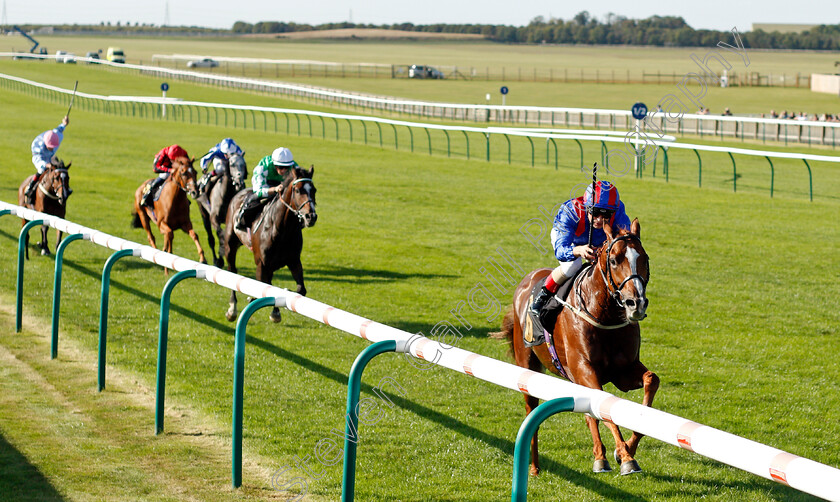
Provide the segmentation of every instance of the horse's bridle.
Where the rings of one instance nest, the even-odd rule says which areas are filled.
[[[45,178],[44,178],[38,185],[39,190],[47,197],[53,200],[60,200],[62,199],[66,201],[67,197],[66,194],[64,197],[60,197],[56,194],[52,194],[49,190],[44,188],[43,180],[44,182]],[[67,175],[68,171],[66,168],[54,168],[53,171],[60,177]],[[65,180],[61,179],[62,186],[66,191],[67,189]]]
[[[278,197],[281,203],[284,205],[297,216],[302,223],[304,220],[304,216],[301,212],[302,209],[313,202],[311,195],[307,192],[307,201],[295,208],[294,208],[283,199],[282,195]],[[298,183],[307,181],[311,182],[313,180],[310,178],[298,178],[288,186],[290,190]]]
[[[642,283],[644,288],[646,288],[650,274],[648,260],[648,266],[647,277],[643,277],[636,272],[634,263],[631,269],[632,273],[619,284],[617,286],[613,278],[609,261],[611,248],[618,242],[626,240],[635,240],[641,244],[641,240],[636,236],[632,234],[626,234],[617,237],[612,240],[606,248],[605,267],[608,271],[601,270],[601,274],[608,287],[608,291],[620,307],[625,308],[625,299],[621,290],[627,282],[638,278]],[[611,287],[612,291],[609,291]]]

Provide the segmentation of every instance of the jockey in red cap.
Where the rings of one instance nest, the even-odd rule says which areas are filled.
[[[154,172],[159,174],[158,178],[154,179],[148,186],[142,197],[141,206],[150,206],[153,195],[157,189],[167,178],[172,168],[172,161],[181,157],[189,158],[188,154],[183,148],[175,144],[160,150],[155,157],[153,163],[153,168]]]

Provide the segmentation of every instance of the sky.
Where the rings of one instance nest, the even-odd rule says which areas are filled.
[[[163,24],[168,10],[170,25],[189,25],[217,28],[231,28],[234,22],[280,21],[313,24],[348,21],[370,24],[389,24],[407,22],[418,24],[448,23],[453,24],[501,24],[519,26],[528,24],[535,17],[570,19],[582,9],[603,21],[609,12],[637,19],[658,15],[682,16],[694,29],[730,30],[734,25],[740,31],[748,31],[754,23],[840,24],[840,0],[804,0],[797,2],[786,0],[766,0],[762,2],[735,2],[728,0],[663,1],[641,0],[590,0],[586,2],[555,0],[427,0],[410,2],[395,0],[318,0],[311,1],[265,0],[147,0],[141,1],[109,0],[38,0],[34,5],[28,0],[0,0],[0,7],[5,5],[5,21],[9,24],[95,24],[106,22]]]

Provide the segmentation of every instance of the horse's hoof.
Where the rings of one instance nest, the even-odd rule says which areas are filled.
[[[603,459],[604,460],[595,460],[593,467],[593,473],[600,473],[611,472],[612,470],[607,460]]]
[[[234,310],[228,310],[225,312],[225,316],[227,320],[232,322],[236,320],[237,316],[237,312]]]
[[[279,308],[275,307],[270,314],[270,319],[275,323],[280,323],[282,319],[281,314]]]
[[[221,269],[222,268],[224,267],[224,260],[220,258],[214,261],[214,266]]]
[[[205,258],[201,258],[199,263],[203,264],[207,264],[207,260]]]
[[[530,474],[531,476],[535,477],[539,476],[540,472],[540,469],[531,465],[530,470],[529,468]]]
[[[621,464],[620,473],[621,476],[642,472],[642,470],[636,460],[631,460]]]
[[[50,255],[50,251],[46,249],[42,249],[41,251],[41,255],[44,256],[48,256]]]

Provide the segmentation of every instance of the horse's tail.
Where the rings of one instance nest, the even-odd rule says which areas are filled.
[[[132,222],[131,224],[133,228],[142,228],[142,224],[138,213],[134,210],[132,212]]]
[[[514,306],[511,306],[503,318],[501,325],[501,330],[498,332],[493,332],[489,333],[489,337],[500,340],[507,340],[509,344],[509,349],[508,354],[511,355],[513,350],[514,317]]]

